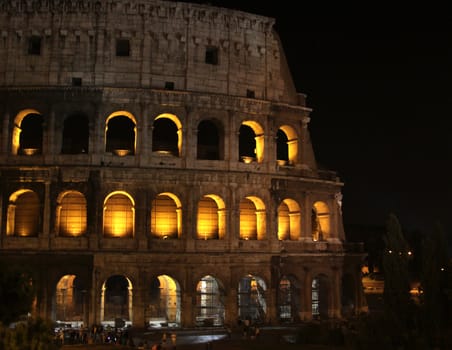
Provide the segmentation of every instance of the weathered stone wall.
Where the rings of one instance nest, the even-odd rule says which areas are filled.
[[[197,283],[203,276],[213,275],[225,290],[226,323],[235,323],[237,319],[237,289],[240,278],[251,274],[261,277],[266,283],[267,322],[278,323],[278,287],[282,276],[291,276],[298,285],[294,297],[299,307],[295,319],[311,320],[311,284],[314,277],[322,274],[328,281],[328,317],[340,317],[341,274],[351,273],[356,284],[356,312],[363,305],[359,295],[359,267],[362,251],[347,251],[338,198],[343,184],[334,172],[318,169],[308,130],[311,110],[305,106],[304,96],[294,90],[280,42],[273,30],[273,19],[233,10],[183,3],[160,1],[0,1],[0,255],[13,263],[28,264],[38,260],[39,298],[35,314],[53,318],[56,284],[63,275],[80,275],[89,291],[84,322],[92,324],[101,322],[101,305],[104,284],[111,275],[126,275],[133,288],[133,324],[140,326],[147,321],[144,309],[148,303],[150,279],[156,276],[169,275],[180,284],[182,326],[195,325]],[[181,202],[182,230],[179,239],[155,239],[150,236],[151,202],[159,193],[173,193]],[[127,193],[134,202],[134,235],[126,238],[108,238],[103,235],[103,213],[106,196],[117,191]],[[58,196],[68,190],[79,191],[87,201],[87,229],[84,235],[73,237],[59,236],[57,226]],[[24,190],[35,193],[39,201],[39,228],[36,236],[25,237],[7,233],[9,214],[17,194]],[[221,239],[197,239],[197,205],[205,194],[217,195],[224,202],[225,234]],[[129,116],[133,120],[136,148],[132,154],[121,157],[106,151],[106,133],[108,118],[116,113]],[[152,149],[154,120],[163,113],[176,116],[181,124],[178,134],[182,141],[179,156],[160,155]],[[62,150],[64,124],[73,113],[82,113],[88,120],[89,152],[65,155]],[[42,152],[31,156],[18,152],[14,141],[22,130],[20,115],[31,112],[42,116]],[[265,236],[255,240],[240,239],[240,200],[252,196],[263,201],[259,212],[265,224]],[[199,124],[205,120],[214,120],[220,132],[222,155],[219,159],[198,159],[196,151]],[[258,126],[258,136],[263,142],[262,159],[246,164],[239,159],[239,129],[244,122]],[[300,236],[285,240],[278,240],[278,207],[285,198],[297,202]],[[330,226],[328,239],[316,241],[312,238],[313,225],[312,209],[316,202],[324,203]],[[289,164],[278,164],[276,138],[281,128],[288,132],[294,157]],[[116,56],[116,39],[129,40],[130,56]],[[40,38],[40,54],[27,54],[31,36]],[[206,63],[206,49],[218,49],[218,62]],[[174,83],[174,90],[164,86],[168,82]]]
[[[282,76],[287,67],[278,37],[273,34],[273,19],[238,11],[192,4],[152,0],[144,1],[129,0],[125,1],[17,1],[2,1],[0,9],[0,86],[70,86],[75,78],[81,79],[82,86],[115,86],[153,88],[164,88],[167,82],[173,83],[175,90],[198,91],[246,97],[250,90],[257,98],[298,104],[297,97],[290,77]],[[124,39],[130,43],[129,56],[116,56],[116,39]],[[32,35],[40,39],[40,54],[29,54],[28,49]],[[213,48],[216,57],[214,63],[206,63],[206,52]]]

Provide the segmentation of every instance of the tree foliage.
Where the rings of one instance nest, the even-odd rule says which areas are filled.
[[[409,279],[408,260],[409,256],[408,244],[403,234],[401,227],[397,218],[394,214],[391,214],[387,221],[386,229],[387,229],[383,239],[385,243],[385,249],[383,255],[383,268],[385,280],[384,290],[385,304],[391,309],[396,310],[403,304],[407,302],[409,298],[409,292],[410,288]]]
[[[394,214],[390,214],[386,224],[386,232],[383,238],[385,243],[385,249],[383,255],[384,289],[384,301],[386,313],[389,319],[402,329],[406,329],[410,306],[410,291],[409,270],[408,261],[410,256],[408,244],[404,236],[399,222],[397,218]]]
[[[31,309],[35,294],[35,289],[32,283],[32,277],[30,273],[26,271],[11,267],[8,267],[0,262],[0,300],[2,301],[0,304],[0,322],[7,326],[12,322],[18,320],[21,315],[27,315]]]
[[[35,319],[29,318],[26,322],[18,322],[14,328],[5,327],[0,325],[0,349],[7,350],[55,350],[59,348],[58,344],[56,343],[51,322],[39,318]]]
[[[422,299],[421,297],[422,307],[422,318],[424,322],[424,329],[430,337],[433,332],[442,330],[447,323],[447,305],[447,286],[448,248],[445,232],[440,224],[436,224],[431,234],[425,237],[422,244],[423,256],[423,261],[421,275]]]

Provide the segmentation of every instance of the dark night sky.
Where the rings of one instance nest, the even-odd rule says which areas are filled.
[[[452,40],[451,19],[440,9],[413,8],[397,12],[393,9],[378,8],[356,9],[334,8],[322,9],[296,8],[297,2],[287,2],[280,6],[268,2],[247,0],[237,1],[219,1],[198,2],[250,12],[276,18],[275,27],[282,41],[298,92],[307,94],[307,104],[312,110],[310,128],[311,136],[318,163],[324,167],[336,171],[344,184],[343,212],[345,224],[384,225],[389,213],[395,213],[405,229],[429,232],[436,221],[440,221],[450,234],[452,211],[452,170],[449,170],[452,158],[452,99],[451,92]]]

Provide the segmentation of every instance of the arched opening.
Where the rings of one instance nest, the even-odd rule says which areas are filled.
[[[283,125],[278,129],[276,137],[276,156],[278,164],[283,165],[292,165],[297,162],[298,152],[298,143],[297,134],[292,127],[287,125]]]
[[[219,283],[213,276],[208,275],[205,276],[198,282],[196,290],[197,294],[197,299],[196,303],[197,309],[196,324],[200,326],[222,326],[224,323],[225,312],[224,301],[224,290],[221,288]]]
[[[350,273],[342,275],[341,302],[341,313],[343,317],[350,317],[354,315],[356,310],[355,293],[356,288],[355,287],[355,281],[353,277]]]
[[[131,281],[126,277],[122,275],[115,275],[108,278],[102,285],[100,318],[102,325],[107,326],[115,327],[118,320],[124,321],[126,325],[131,325],[133,318],[132,308],[133,302],[133,290]]]
[[[299,319],[299,313],[300,309],[299,300],[299,296],[300,292],[298,284],[296,280],[292,278],[287,276],[283,276],[279,282],[278,295],[278,310],[279,318],[281,322],[292,322]]]
[[[85,197],[82,193],[75,191],[67,191],[60,195],[57,201],[57,223],[58,233],[60,236],[71,237],[75,237],[80,236],[86,233],[87,225],[87,206]]]
[[[135,154],[136,122],[132,115],[127,112],[116,112],[107,117],[107,125],[105,131],[105,152],[109,152],[119,156],[124,156],[130,154]]]
[[[181,202],[174,194],[168,193],[161,193],[152,201],[151,220],[151,235],[153,238],[166,239],[175,239],[179,238],[181,233],[182,213]]]
[[[88,291],[82,281],[75,275],[64,275],[59,281],[56,286],[56,290],[54,304],[54,317],[55,321],[70,325],[75,328],[79,327],[86,326],[85,322],[87,317],[87,303]]]
[[[223,239],[225,234],[225,208],[223,200],[219,197],[215,195],[206,195],[198,202],[197,223],[197,239]]]
[[[328,206],[323,202],[318,202],[314,203],[312,210],[311,225],[312,223],[312,237],[313,241],[323,241],[328,239],[330,235],[330,215]]]
[[[288,157],[289,152],[288,149],[288,139],[285,133],[280,129],[277,132],[277,146],[276,150],[277,154],[276,153],[277,158],[276,159],[280,162],[288,162],[289,158]]]
[[[88,118],[82,113],[76,113],[71,115],[64,121],[62,146],[61,153],[64,154],[79,154],[88,153],[89,149],[89,125]]]
[[[244,198],[240,201],[240,239],[247,240],[260,240],[265,239],[266,231],[266,219],[265,206],[263,202],[259,198],[252,196]]]
[[[301,219],[300,208],[297,202],[291,199],[284,199],[281,203],[278,208],[278,240],[298,240],[301,236],[301,230],[300,232],[301,225],[300,221]]]
[[[214,121],[208,120],[204,120],[199,123],[197,133],[197,159],[216,160],[223,159],[222,133],[220,133],[217,125]]]
[[[329,291],[328,280],[325,275],[318,275],[312,279],[312,285],[311,295],[312,311],[312,315],[313,319],[328,319],[328,312],[329,306],[328,301]]]
[[[104,202],[103,215],[104,220],[103,231],[104,237],[111,237],[132,238],[134,234],[135,204],[132,198],[127,193],[121,192],[113,192],[107,196]]]
[[[39,199],[36,193],[30,190],[25,189],[16,192],[10,196],[7,217],[7,235],[13,236],[28,237],[37,236],[38,234],[40,222],[40,206]]]
[[[175,327],[180,326],[181,318],[181,295],[179,283],[168,275],[161,275],[151,280],[150,291],[150,303],[146,313],[148,313],[147,317],[150,327]]]
[[[247,320],[254,323],[263,323],[265,320],[267,309],[265,292],[266,294],[266,285],[263,279],[257,276],[249,275],[242,278],[239,283],[238,290],[238,311],[239,319],[243,320]]]
[[[261,126],[256,122],[252,121],[244,121],[241,125],[239,129],[239,160],[242,162],[249,163],[255,161],[259,163],[263,161],[264,153],[264,139],[263,130]]]
[[[20,124],[19,149],[19,154],[29,155],[42,154],[43,136],[43,115],[36,113],[28,113],[22,120]]]
[[[241,125],[239,132],[239,157],[240,161],[247,163],[254,161],[256,158],[256,144],[254,130],[250,127],[245,125]]]
[[[182,141],[182,126],[180,122],[176,116],[169,114],[162,114],[157,117],[154,121],[153,125],[152,138],[152,151],[164,155],[170,155],[178,157],[181,155]]]

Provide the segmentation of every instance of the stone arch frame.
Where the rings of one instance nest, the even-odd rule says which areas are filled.
[[[225,152],[225,129],[222,121],[216,118],[205,118],[198,120],[196,139],[196,158],[199,160],[223,160]],[[201,125],[204,126],[202,130],[200,129]]]
[[[52,299],[51,303],[52,313],[52,320],[57,321],[62,321],[65,323],[71,323],[75,327],[80,327],[82,323],[86,327],[87,315],[88,311],[87,308],[89,293],[88,285],[83,277],[73,272],[69,272],[58,276],[57,280],[53,282],[54,293],[52,293]],[[66,314],[67,307],[69,307],[68,314]],[[73,305],[66,305],[67,302]],[[68,301],[64,299],[69,298]]]
[[[200,197],[197,203],[197,212],[196,235],[197,239],[225,239],[227,230],[226,221],[226,206],[224,201],[222,197],[216,194],[209,194],[204,195]],[[215,207],[211,207],[210,213],[204,213],[208,216],[216,215],[216,231],[213,230],[203,231],[200,226],[200,225],[204,224],[199,221],[203,219],[208,221],[208,217],[204,218],[201,218],[201,209],[200,205],[205,199],[215,202]],[[204,223],[207,227],[213,229],[208,223]],[[213,210],[216,213],[212,213]]]
[[[284,198],[280,203],[277,208],[277,224],[278,230],[277,232],[278,240],[300,240],[302,233],[302,227],[301,220],[302,216],[301,207],[297,201],[291,198]],[[282,209],[285,212],[281,212]],[[287,211],[284,209],[287,208]],[[283,206],[284,204],[285,208]]]
[[[26,188],[28,189],[18,189],[10,195],[7,210],[7,219],[6,236],[35,237],[39,235],[41,223],[41,206],[39,202],[39,194],[32,189]],[[22,196],[33,196],[25,203],[20,203]],[[22,225],[18,225],[18,216],[20,219],[19,223]],[[18,200],[21,205],[18,209]],[[35,203],[30,203],[31,199]],[[33,216],[29,213],[35,214]],[[19,232],[17,227],[17,226],[19,226]]]
[[[136,154],[137,138],[138,138],[137,131],[137,121],[134,115],[128,111],[120,110],[112,113],[106,118],[105,123],[104,146],[105,152],[110,152],[118,156],[124,156],[129,154],[134,155]],[[122,125],[115,125],[113,130],[111,130],[109,123],[115,119],[124,118],[124,121],[119,121]],[[113,132],[120,132],[121,136],[120,140],[113,142]],[[124,129],[128,129],[129,135],[125,136],[127,137],[122,136],[124,132]],[[131,129],[133,124],[133,130]]]
[[[311,317],[314,319],[326,319],[330,317],[331,313],[330,309],[333,307],[333,296],[334,292],[333,287],[333,277],[331,272],[323,269],[319,269],[311,272],[311,278],[310,282],[311,290],[310,296],[311,308]],[[318,308],[317,312],[314,308],[315,301],[314,296],[313,284],[316,278],[319,282]]]
[[[222,326],[224,325],[226,309],[225,305],[226,291],[224,284],[215,274],[210,273],[206,273],[194,279],[194,292],[196,296],[196,315],[195,324],[201,326]],[[199,290],[201,281],[208,277],[212,278],[215,282],[218,289],[216,293],[206,293],[204,300],[206,304],[211,303],[210,305],[205,305],[205,309],[211,309],[211,311],[217,311],[206,314],[209,312],[199,314],[200,308],[203,308],[202,302],[203,296],[202,297],[203,292]],[[211,304],[216,301],[216,306]],[[215,290],[210,291],[215,292]]]
[[[106,196],[103,203],[102,227],[103,237],[110,237],[133,238],[135,235],[135,202],[133,198],[130,194],[125,191],[113,191]],[[124,212],[121,214],[113,215],[116,213],[112,212],[110,214],[110,209],[108,206],[108,202],[112,197],[117,195],[121,195],[129,200],[130,204],[129,208],[124,208]],[[107,227],[106,220],[111,220],[111,225]],[[130,208],[130,214],[127,214],[126,209],[129,210]],[[126,220],[124,225],[123,221],[124,218]],[[112,217],[106,217],[107,214]],[[121,227],[122,229],[120,233]]]
[[[276,135],[276,157],[279,165],[294,165],[298,163],[299,144],[300,144],[298,135],[295,128],[288,124],[284,124],[279,126]],[[279,140],[279,133],[281,133],[285,136],[284,140]],[[284,153],[284,157],[278,157],[279,153]],[[284,142],[284,145],[281,143]]]
[[[183,226],[182,203],[178,196],[171,192],[162,192],[155,195],[151,202],[150,213],[150,225],[149,229],[151,238],[164,239],[180,239],[182,235]],[[158,197],[168,197],[172,204],[174,204],[174,211],[165,211],[163,206],[166,203],[157,203]],[[169,219],[171,219],[171,223],[165,226],[163,221],[165,214],[169,215]],[[156,204],[163,205],[160,207],[156,206]],[[169,206],[170,202],[166,202],[167,206]]]
[[[289,273],[290,274],[283,274],[278,281],[278,285],[276,287],[276,301],[277,314],[280,321],[284,323],[289,321],[289,323],[299,321],[301,309],[300,301],[300,297],[301,291],[303,287],[302,281],[298,279],[298,277],[294,275]],[[284,293],[281,289],[282,285],[281,284],[285,279],[291,284],[288,286],[290,294],[289,298],[285,297]],[[285,311],[285,315],[283,314]]]
[[[146,278],[147,287],[144,289],[148,290],[148,296],[144,298],[148,301],[146,309],[145,320],[151,325],[154,323],[159,323],[159,328],[162,322],[173,323],[177,326],[180,326],[182,319],[182,314],[183,310],[182,299],[184,292],[180,282],[184,279],[175,271],[170,271],[166,269],[162,269],[161,271],[153,273]],[[161,294],[162,289],[161,286],[162,281],[160,278],[164,279],[164,283],[168,284],[168,278],[174,285],[174,289],[173,294]],[[168,305],[171,305],[171,313],[168,318]],[[157,287],[151,285],[156,282],[160,283]],[[162,301],[165,304],[162,308]],[[157,294],[153,295],[157,290]],[[174,303],[170,303],[172,299]]]
[[[262,240],[266,239],[267,218],[265,202],[260,197],[252,195],[242,197],[239,203],[239,214],[240,218],[239,223],[239,238],[243,240]]]
[[[111,278],[116,277],[120,277],[124,278],[127,283],[127,304],[127,317],[125,318],[123,314],[117,318],[121,318],[130,324],[133,324],[133,310],[134,300],[133,289],[134,283],[130,277],[123,273],[114,273],[108,275],[102,282],[100,286],[99,315],[99,320],[101,324],[104,324],[111,321],[106,320],[105,312],[106,306],[106,300],[109,296],[107,294],[108,290],[107,283]]]
[[[325,201],[320,200],[313,202],[312,209],[311,221],[312,231],[312,241],[323,241],[328,240],[331,236],[332,221],[331,220],[331,211],[328,205]]]
[[[243,120],[240,125],[237,133],[238,137],[238,147],[239,161],[246,163],[249,163],[255,161],[258,163],[262,163],[264,159],[265,155],[265,140],[264,129],[261,124],[257,121],[251,120]],[[250,139],[251,135],[246,135],[244,138],[241,134],[242,127],[246,127],[252,130],[254,134],[254,140]],[[254,144],[254,151],[248,151],[246,150],[248,142]],[[249,153],[252,152],[253,154]]]
[[[254,273],[244,273],[239,276],[236,282],[237,294],[237,315],[240,320],[244,320],[248,319],[253,322],[261,323],[266,321],[268,313],[268,308],[267,303],[269,287],[270,285],[264,274]],[[254,317],[249,315],[250,312],[255,314]],[[245,279],[250,281],[249,285]],[[260,307],[263,310],[259,310]]]
[[[62,123],[61,146],[61,154],[85,154],[90,152],[90,123],[89,116],[84,111],[78,110],[74,110],[66,115]]]
[[[14,155],[22,154],[31,155],[38,154],[42,153],[43,143],[44,123],[43,114],[35,109],[23,109],[17,113],[15,117],[11,137],[11,153]],[[41,123],[40,138],[41,138],[39,150],[35,147],[30,148],[24,147],[22,140],[23,132],[22,126],[24,119],[31,115],[39,115],[41,119]],[[28,151],[23,149],[30,149]]]
[[[87,233],[88,222],[87,207],[87,203],[85,195],[81,192],[77,190],[70,189],[60,192],[57,198],[56,205],[55,226],[55,231],[58,236],[67,236],[74,237],[83,235]],[[62,211],[65,211],[64,204],[64,200],[67,195],[80,195],[79,197],[81,201],[77,202],[75,199],[72,203],[66,203],[72,207],[72,211],[77,211],[77,208],[74,206],[84,206],[84,213],[81,212],[80,220],[77,222],[74,217],[72,221],[72,226],[70,226],[65,235],[62,232],[62,224],[61,220],[62,216]],[[83,208],[78,210],[83,210],[83,209]]]
[[[179,118],[175,114],[167,113],[162,113],[153,118],[152,129],[152,152],[155,153],[165,155],[172,155],[178,157],[182,157],[183,140],[183,136],[182,124]],[[165,136],[165,135],[160,133],[160,127],[155,125],[158,120],[167,120],[174,124],[175,128],[173,135],[166,135],[166,137],[171,136],[176,139],[166,146],[161,146],[161,137]],[[168,128],[170,125],[168,123]]]

